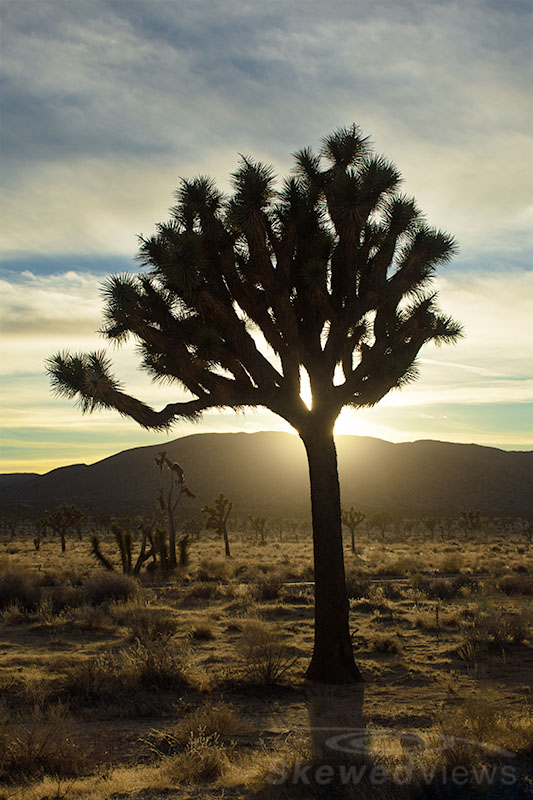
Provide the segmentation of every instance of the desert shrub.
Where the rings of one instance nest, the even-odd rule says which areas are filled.
[[[399,586],[392,582],[382,582],[380,585],[382,592],[383,597],[387,600],[398,600],[403,598],[403,591]]]
[[[88,579],[84,585],[85,594],[89,602],[95,605],[110,601],[120,601],[124,602],[132,599],[139,593],[139,582],[130,576],[117,573],[101,572]]]
[[[97,705],[101,703],[120,699],[144,689],[185,690],[196,686],[188,671],[187,653],[172,640],[160,639],[150,643],[138,643],[118,652],[108,650],[78,664],[65,676],[61,689],[61,694],[64,698],[88,705]]]
[[[103,630],[109,628],[111,624],[111,619],[105,608],[99,605],[94,606],[90,604],[86,603],[73,609],[69,616],[73,624],[78,628],[82,630]]]
[[[459,626],[460,622],[460,615],[455,611],[447,611],[439,609],[439,614],[437,619],[436,608],[433,613],[427,612],[419,613],[414,617],[413,622],[416,628],[423,629],[429,631],[435,631],[443,627]]]
[[[312,563],[310,563],[305,566],[303,566],[299,572],[299,576],[297,575],[302,581],[314,581],[314,568]]]
[[[123,654],[126,670],[137,677],[138,684],[144,688],[169,689],[167,690],[185,689],[191,687],[191,681],[187,671],[187,653],[183,645],[170,638],[166,639],[161,638],[149,643],[138,643]]]
[[[467,577],[427,579],[419,575],[414,575],[411,580],[413,588],[423,592],[429,599],[442,600],[450,600],[463,595],[469,589],[473,589],[473,584]]]
[[[220,743],[218,734],[208,734],[201,731],[197,733],[190,733],[186,747],[183,752],[166,760],[165,771],[172,782],[194,784],[213,782],[221,777],[228,769],[230,762],[224,745]]]
[[[227,596],[226,593],[225,588],[219,584],[206,582],[194,585],[187,589],[183,596],[183,601],[200,600],[216,600]]]
[[[198,580],[206,582],[211,581],[224,582],[230,579],[230,567],[225,561],[213,559],[202,559],[197,569],[196,575]]]
[[[61,696],[69,702],[73,701],[86,705],[97,705],[102,702],[106,702],[114,698],[119,700],[129,688],[119,656],[109,651],[98,654],[91,658],[77,663],[66,675],[63,679],[60,690]]]
[[[215,704],[203,704],[180,720],[171,728],[164,731],[154,731],[150,742],[151,748],[157,755],[171,755],[181,752],[186,749],[191,736],[197,737],[203,734],[208,737],[216,737],[219,742],[230,744],[236,737],[250,732],[250,724],[230,705],[224,702]]]
[[[369,646],[372,651],[390,654],[399,654],[402,650],[401,644],[397,637],[389,635],[379,634],[381,635],[374,635],[369,641]]]
[[[304,587],[300,589],[296,587],[288,587],[281,592],[280,599],[283,603],[295,605],[308,605],[313,603],[313,595],[311,587]]]
[[[503,576],[498,583],[498,589],[502,592],[508,595],[533,595],[533,577],[527,574],[519,573],[521,574]]]
[[[242,659],[242,676],[246,683],[262,686],[275,684],[283,677],[294,664],[296,659],[290,655],[288,649],[282,641],[280,633],[273,627],[259,620],[252,620],[243,624],[240,644]]]
[[[132,601],[124,603],[113,603],[109,608],[109,613],[112,619],[120,625],[127,627],[130,631],[130,639],[148,642],[161,637],[169,637],[177,632],[179,625],[176,613],[172,609],[153,607],[140,602],[140,598],[136,597]]]
[[[519,645],[525,642],[528,638],[530,631],[530,626],[524,616],[520,615],[508,614],[502,612],[490,615],[483,620],[482,627],[491,644],[499,648],[504,648],[509,645]]]
[[[245,582],[253,582],[264,576],[266,573],[262,565],[255,563],[239,563],[234,565],[233,573],[233,577],[237,580]]]
[[[527,641],[531,633],[531,625],[529,617],[525,614],[512,614],[500,611],[483,614],[477,614],[471,622],[465,629],[466,643],[471,643],[478,651],[485,647],[494,647],[500,650],[505,650],[511,646],[519,645]]]
[[[254,587],[254,594],[259,601],[268,601],[277,599],[284,585],[284,581],[278,576],[274,575],[270,575],[258,580]]]
[[[9,606],[16,605],[23,611],[28,612],[34,611],[38,608],[41,595],[41,591],[36,582],[35,577],[28,572],[16,567],[10,567],[0,574],[0,610]]]
[[[406,555],[391,559],[388,560],[379,566],[377,571],[384,576],[397,577],[401,577],[419,571],[421,567],[421,563],[419,559],[410,555]]]
[[[347,595],[349,599],[359,599],[367,596],[371,585],[370,580],[366,578],[355,575],[349,572],[346,576],[346,585]]]
[[[0,611],[0,618],[4,625],[18,625],[28,621],[28,613],[16,603],[13,603],[5,607]]]
[[[49,599],[53,613],[58,614],[69,608],[75,608],[86,603],[86,598],[85,594],[81,588],[66,584],[68,585],[57,585],[43,593]]]
[[[492,697],[470,699],[459,707],[443,727],[445,734],[453,736],[461,736],[473,742],[477,742],[503,748],[517,755],[533,755],[533,710],[527,706],[517,709],[506,708],[503,713]]]
[[[206,641],[214,639],[214,633],[212,627],[207,623],[202,623],[193,627],[190,633],[190,638],[194,640],[202,641]]]
[[[507,563],[505,559],[500,558],[490,560],[486,565],[486,569],[487,568],[492,577],[498,578],[504,575],[507,571]]]
[[[439,571],[445,573],[456,573],[461,572],[463,564],[463,560],[460,554],[456,553],[449,553],[441,559],[439,567]]]
[[[55,569],[46,569],[35,574],[36,581],[40,586],[49,588],[58,587],[69,587],[73,586],[78,587],[82,585],[84,579],[84,575],[74,568],[63,567]]]
[[[32,780],[48,773],[63,777],[79,775],[88,756],[87,747],[80,748],[73,742],[74,730],[73,721],[63,704],[57,703],[45,709],[40,705],[35,705],[28,716],[24,716],[20,713],[15,716],[0,710],[0,780],[4,782]]]

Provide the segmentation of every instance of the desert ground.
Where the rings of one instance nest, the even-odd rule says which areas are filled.
[[[36,550],[30,525],[0,533],[0,800],[208,798],[330,798],[531,797],[533,790],[533,638],[531,613],[533,549],[519,524],[475,530],[390,527],[383,535],[367,526],[357,529],[355,554],[346,531],[345,554],[353,644],[365,683],[352,687],[313,686],[303,677],[313,646],[312,542],[306,523],[289,522],[271,527],[263,544],[257,533],[243,525],[229,533],[233,557],[225,559],[223,542],[211,531],[203,531],[189,543],[189,562],[170,574],[143,571],[138,579],[122,573],[112,533],[100,530],[101,547],[116,569],[104,570],[91,553],[89,521],[80,535],[69,533],[64,554],[57,538],[47,535]]]

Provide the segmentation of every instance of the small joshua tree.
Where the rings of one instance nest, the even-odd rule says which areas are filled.
[[[267,518],[259,516],[255,517],[249,514],[249,520],[254,531],[262,544],[266,544],[266,534]]]
[[[197,516],[187,519],[183,524],[183,531],[191,538],[195,537],[196,539],[200,539],[200,534],[204,526],[204,522],[202,518]]]
[[[438,524],[438,520],[434,517],[428,517],[423,519],[423,522],[426,529],[431,536],[433,537]]]
[[[67,504],[63,503],[54,510],[46,510],[41,520],[42,526],[49,528],[60,537],[62,553],[66,551],[66,535],[69,530],[73,528],[77,528],[85,518],[85,514],[80,508],[73,504]]]
[[[168,528],[168,567],[173,570],[177,565],[176,548],[175,511],[177,506],[183,495],[194,498],[194,493],[186,486],[184,471],[177,462],[170,462],[164,450],[154,460],[160,471],[160,487],[158,491],[158,501],[160,509],[166,513]],[[165,473],[168,478],[165,483]]]
[[[127,520],[113,520],[109,521],[109,527],[113,535],[119,551],[123,574],[139,575],[142,568],[146,561],[152,559],[151,569],[157,567],[157,557],[158,551],[153,532],[155,525],[155,518],[150,525],[142,521],[137,527],[141,534],[141,548],[133,566],[133,534],[131,530],[131,522]],[[92,554],[107,571],[115,571],[115,567],[102,551],[99,536],[94,532],[91,537],[91,546]]]
[[[230,500],[221,493],[216,499],[213,506],[205,505],[201,511],[207,515],[206,529],[215,529],[223,539],[225,547],[225,557],[231,557],[228,533],[227,528],[227,523],[232,507]]]
[[[349,529],[351,536],[351,550],[355,555],[355,529],[365,520],[365,515],[361,511],[357,510],[352,506],[350,509],[342,511],[342,523]]]
[[[467,510],[461,511],[462,523],[464,528],[466,532],[471,532],[477,530],[481,527],[481,514],[479,509],[471,509]]]
[[[393,518],[391,514],[386,511],[375,513],[371,519],[371,523],[373,527],[377,528],[380,532],[382,540],[386,539],[385,538],[385,533],[387,529],[393,522]]]
[[[522,535],[523,535],[530,548],[533,543],[533,520],[523,522],[523,526],[521,530]]]

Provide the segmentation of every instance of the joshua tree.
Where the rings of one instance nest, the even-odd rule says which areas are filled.
[[[462,519],[462,524],[466,532],[477,530],[481,527],[481,514],[479,509],[469,509],[469,510],[460,511]]]
[[[352,506],[350,509],[342,511],[342,523],[350,530],[351,538],[351,550],[355,555],[355,529],[365,520],[365,514],[357,510]]]
[[[200,534],[204,526],[203,518],[197,516],[187,519],[183,524],[183,532],[191,538],[195,537],[196,539],[200,539]]]
[[[249,515],[249,520],[252,528],[260,539],[262,545],[266,543],[266,539],[267,519],[259,516],[255,517],[253,515]]]
[[[423,519],[423,523],[428,533],[433,536],[437,527],[440,521],[434,517],[427,517]]]
[[[533,543],[533,521],[527,521],[527,520],[523,522],[521,532],[525,538],[530,548]]]
[[[349,682],[361,679],[353,657],[344,574],[339,483],[333,427],[343,406],[367,407],[415,378],[417,354],[425,343],[455,342],[462,328],[438,310],[431,282],[437,266],[448,261],[456,250],[452,237],[427,225],[413,200],[399,192],[401,176],[393,164],[374,153],[356,125],[336,131],[323,140],[320,155],[307,148],[295,154],[295,173],[276,190],[273,168],[243,156],[233,178],[233,196],[225,197],[206,176],[182,181],[170,221],[159,225],[154,236],[140,239],[140,260],[144,274],[112,276],[106,284],[104,337],[119,343],[132,335],[139,344],[145,369],[159,381],[176,381],[188,394],[158,411],[123,392],[104,352],[75,355],[60,352],[47,362],[53,387],[60,395],[77,398],[83,411],[111,407],[150,429],[166,429],[178,420],[198,418],[207,408],[267,408],[287,420],[302,438],[309,462],[315,571],[315,643],[307,677],[322,682]],[[313,400],[308,407],[300,395],[302,377],[309,380]]]
[[[62,553],[66,551],[66,535],[69,529],[79,527],[85,518],[85,514],[77,505],[63,503],[52,511],[47,509],[39,522],[41,529],[48,527],[60,537]]]
[[[201,511],[207,515],[206,529],[215,529],[223,539],[225,547],[225,556],[229,558],[231,557],[227,525],[228,519],[232,509],[232,504],[229,499],[221,493],[216,498],[213,506],[205,505]]]
[[[392,514],[386,511],[382,511],[377,513],[373,515],[370,521],[373,527],[377,527],[380,532],[382,540],[386,539],[385,538],[385,533],[387,528],[392,524],[394,520]]]
[[[173,569],[177,566],[175,521],[174,516],[177,505],[184,494],[192,499],[196,495],[186,486],[184,471],[177,462],[171,462],[163,450],[154,460],[160,471],[160,487],[158,493],[158,501],[161,511],[165,511],[167,515],[168,535],[168,558],[169,568]],[[167,482],[164,478],[166,468]]]
[[[147,560],[152,559],[152,570],[157,566],[157,549],[153,534],[153,530],[155,526],[155,518],[150,525],[143,521],[137,525],[127,518],[114,520],[110,519],[109,528],[114,537],[120,556],[123,574],[130,574],[139,575],[142,567]],[[105,556],[101,548],[100,539],[97,534],[93,533],[90,540],[92,554],[101,565],[108,571],[114,571],[114,564]],[[133,538],[132,527],[137,527],[141,534],[141,548],[133,566]]]

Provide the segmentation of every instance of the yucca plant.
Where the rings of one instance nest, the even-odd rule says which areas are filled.
[[[360,524],[366,519],[366,515],[352,506],[350,508],[342,511],[342,523],[349,529],[351,537],[351,550],[354,555],[356,551],[355,544],[355,531]]]
[[[202,508],[202,512],[207,516],[206,528],[216,530],[224,541],[225,549],[225,555],[228,559],[231,555],[227,525],[232,508],[232,504],[230,500],[221,493],[217,497],[212,506],[207,505]]]
[[[167,456],[165,451],[161,451],[154,460],[160,471],[160,485],[157,497],[160,510],[165,512],[167,517],[168,537],[168,558],[169,566],[172,570],[177,566],[176,545],[175,514],[177,506],[183,495],[192,498],[196,496],[187,486],[183,468],[176,462],[172,462]]]
[[[449,261],[457,249],[451,236],[426,224],[414,200],[400,192],[401,175],[391,162],[374,154],[368,140],[354,124],[325,137],[319,155],[307,148],[295,154],[295,172],[277,188],[272,167],[242,156],[228,198],[206,176],[180,182],[170,220],[159,225],[154,236],[140,239],[141,274],[113,276],[106,281],[104,337],[118,344],[133,336],[139,345],[143,366],[157,381],[174,382],[187,393],[158,411],[124,392],[103,352],[73,355],[63,351],[47,362],[54,390],[77,400],[83,412],[112,407],[147,428],[163,430],[182,419],[196,419],[207,409],[264,407],[283,417],[301,436],[309,461],[315,566],[315,642],[308,678],[325,682],[349,682],[361,679],[353,657],[344,574],[339,483],[333,432],[335,422],[343,406],[366,407],[374,405],[392,389],[402,387],[417,376],[416,359],[424,343],[454,343],[461,334],[461,326],[439,311],[432,281],[438,266]],[[310,408],[301,397],[303,377],[309,380],[312,396]]]

